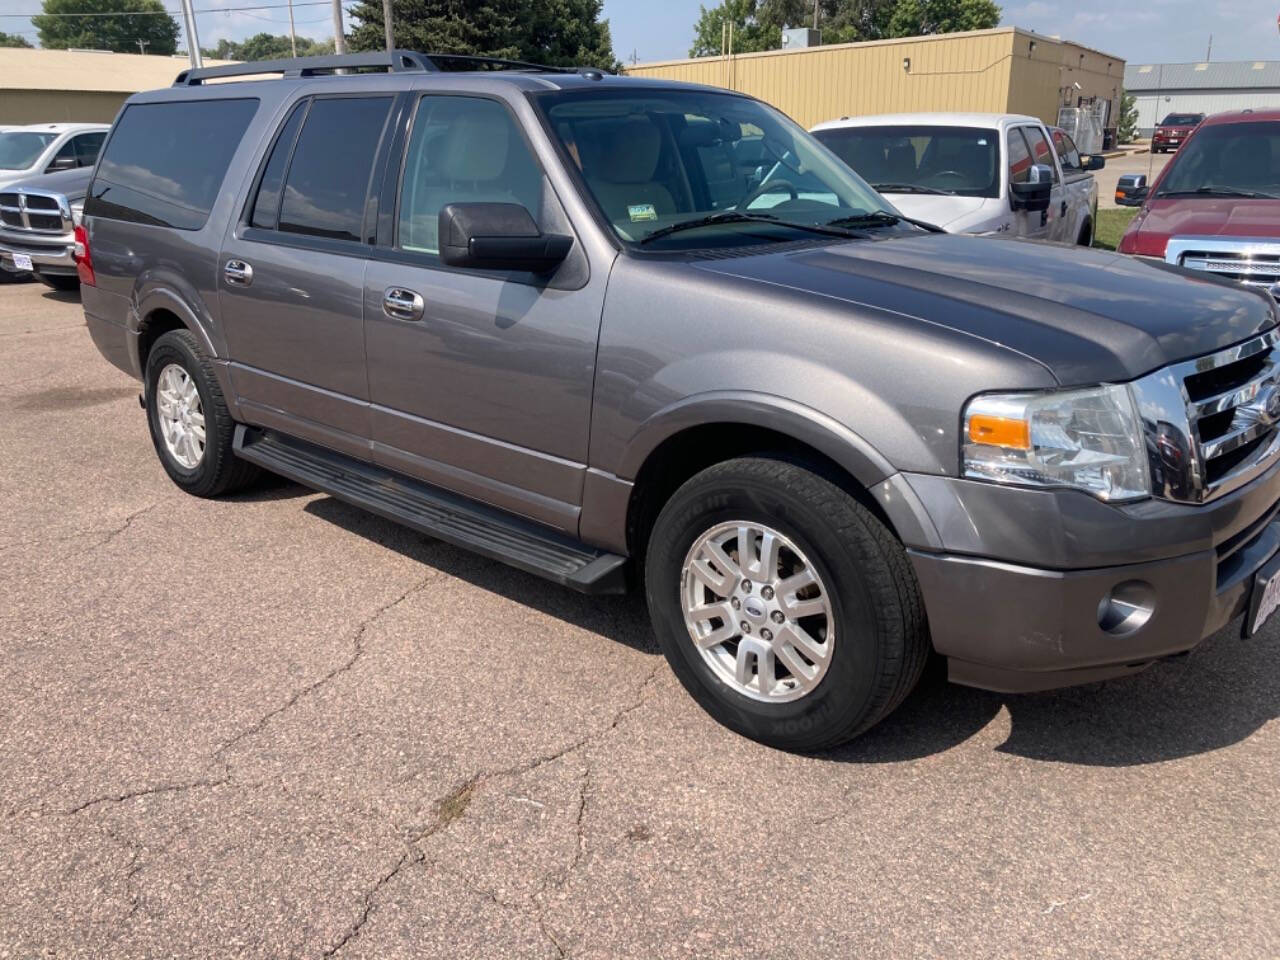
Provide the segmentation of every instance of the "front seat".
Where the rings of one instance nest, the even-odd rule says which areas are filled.
[[[602,142],[591,153],[585,174],[589,185],[610,220],[617,222],[631,221],[631,208],[650,206],[659,217],[679,212],[671,191],[655,179],[662,151],[662,134],[656,124],[649,117],[631,117],[603,132]]]

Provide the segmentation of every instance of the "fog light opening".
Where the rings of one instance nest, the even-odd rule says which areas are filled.
[[[1104,632],[1117,637],[1125,637],[1135,633],[1147,624],[1154,612],[1155,606],[1155,594],[1150,584],[1142,581],[1132,580],[1117,585],[1101,600],[1098,610],[1098,623]]]

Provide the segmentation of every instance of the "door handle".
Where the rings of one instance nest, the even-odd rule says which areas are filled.
[[[253,278],[253,267],[243,260],[229,259],[224,266],[224,278],[228,284],[246,286],[250,284]]]
[[[416,321],[421,320],[424,314],[425,304],[421,295],[413,291],[402,288],[392,287],[385,290],[383,300],[383,313],[391,319],[410,321]]]
[[[1068,209],[1068,205],[1066,201],[1062,200],[1060,208],[1060,214],[1062,217],[1066,217]]]

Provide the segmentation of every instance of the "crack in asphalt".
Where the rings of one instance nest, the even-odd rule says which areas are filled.
[[[71,541],[99,535],[102,539],[88,547],[84,552],[89,553],[111,542],[128,530],[138,518],[156,508],[159,504],[153,503],[131,513],[118,525],[108,530],[94,529],[79,531],[51,538],[37,538],[0,544],[0,553],[25,546],[40,546]]]
[[[377,609],[360,623],[353,638],[351,654],[344,662],[311,683],[299,689],[282,704],[269,711],[252,724],[226,741],[212,753],[210,760],[226,763],[224,756],[231,748],[261,732],[275,718],[289,710],[303,699],[354,667],[364,654],[364,640],[368,629],[382,617],[409,598],[443,575],[433,572],[406,589],[392,600]]]
[[[352,926],[329,948],[324,951],[323,957],[332,958],[360,934],[372,916],[378,894],[410,866],[435,866],[455,877],[469,892],[482,897],[507,910],[533,913],[545,937],[561,958],[568,957],[568,951],[550,929],[546,919],[546,906],[541,903],[528,907],[503,901],[494,892],[476,887],[458,872],[442,867],[438,861],[429,861],[420,845],[431,836],[445,829],[463,815],[476,791],[490,782],[523,775],[554,762],[605,738],[619,726],[625,718],[643,706],[662,666],[661,659],[641,682],[632,701],[617,711],[608,725],[550,753],[494,771],[476,773],[436,802],[437,816],[433,824],[408,839],[409,848],[389,871],[383,874],[361,897],[362,906]],[[568,866],[561,870],[555,886],[562,886],[582,862],[585,852],[584,821],[591,775],[591,765],[589,759],[580,782],[578,806],[575,816],[575,853]],[[551,883],[549,877],[533,896],[539,899]]]
[[[176,783],[160,784],[114,794],[101,795],[82,802],[62,812],[62,816],[74,816],[98,805],[109,803],[122,803],[130,800],[153,795],[179,793],[194,789],[211,789],[227,785],[230,779],[225,776],[215,780],[205,779]]]

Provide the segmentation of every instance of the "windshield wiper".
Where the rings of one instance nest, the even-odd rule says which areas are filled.
[[[915,193],[921,194],[956,196],[955,192],[948,190],[907,183],[873,183],[872,187],[879,192]]]
[[[1210,186],[1205,186],[1194,190],[1162,191],[1155,198],[1201,196],[1239,198],[1252,199],[1280,199],[1276,195],[1267,193]]]
[[[835,219],[827,222],[826,226],[874,227],[895,225],[900,222],[908,223],[930,232],[937,233],[945,233],[943,229],[931,223],[898,214],[893,214],[886,211],[874,211],[867,213],[854,215]]]
[[[722,211],[717,213],[672,224],[654,231],[637,241],[641,246],[657,239],[687,230],[729,223],[761,223],[849,239],[865,238],[865,235],[821,225],[801,223],[782,219],[773,215],[761,213],[750,214],[737,211]]]

